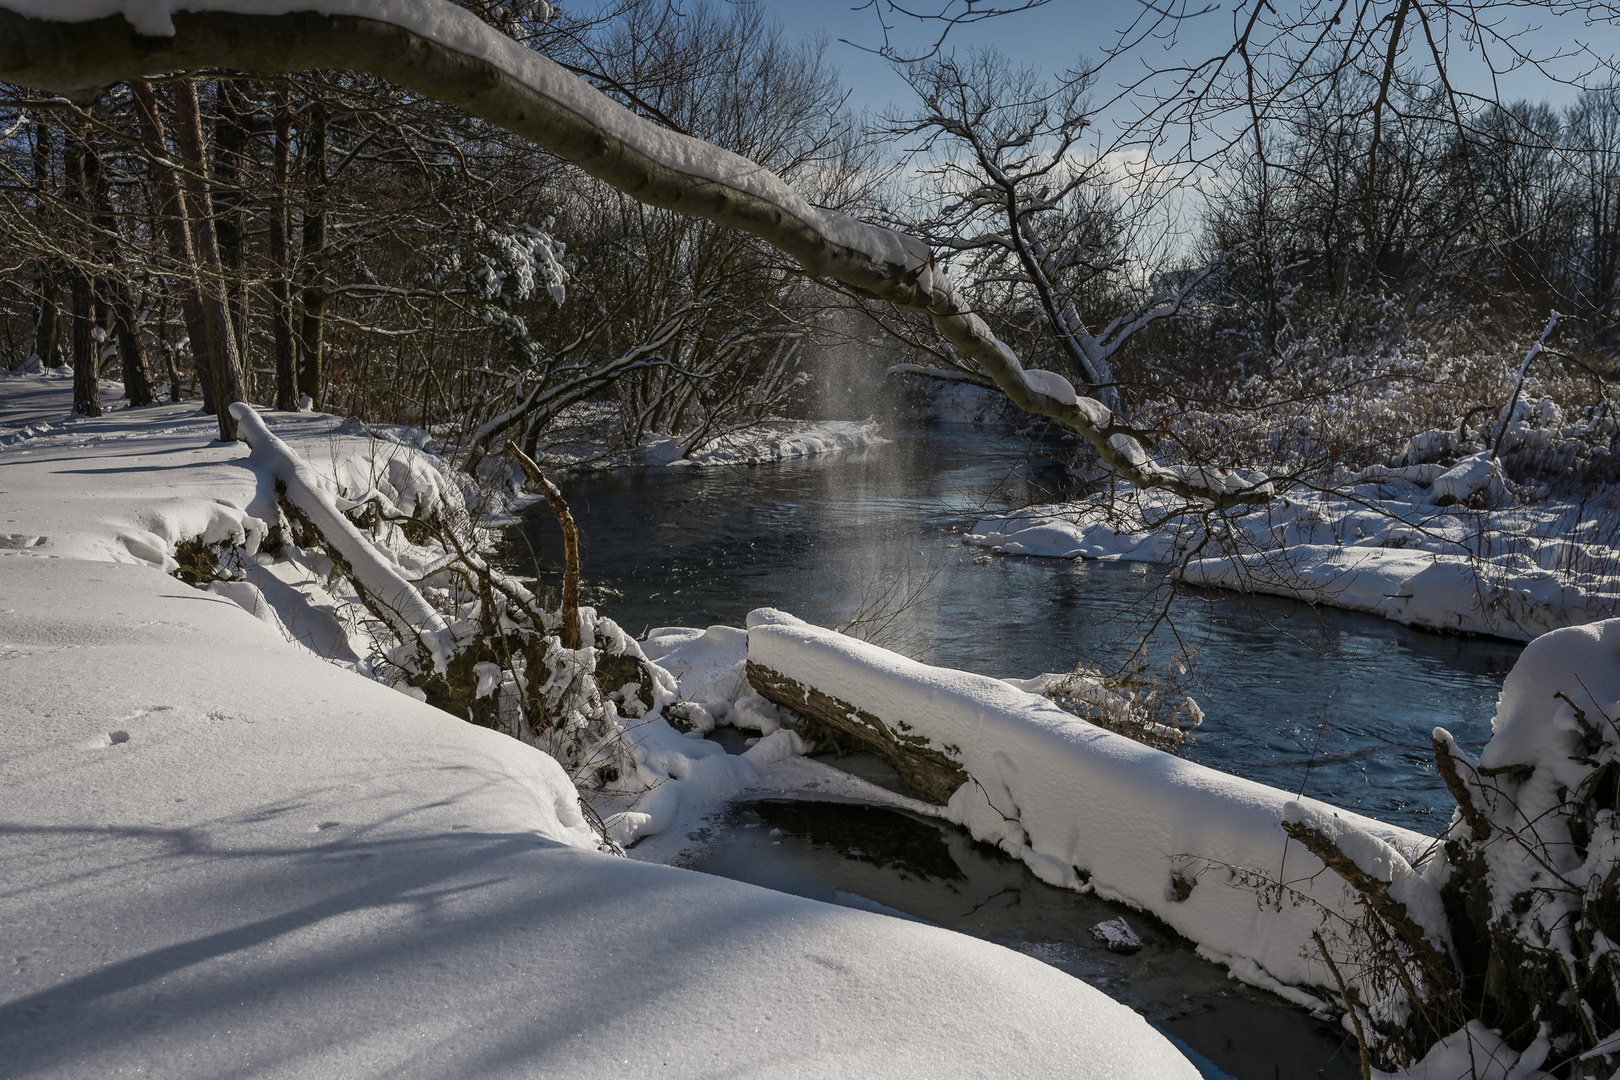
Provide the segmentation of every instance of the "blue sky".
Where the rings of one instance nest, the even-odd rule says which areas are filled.
[[[1138,0],[1054,0],[1035,10],[1005,16],[953,31],[950,42],[957,47],[991,44],[1023,64],[1051,73],[1071,67],[1083,58],[1095,59],[1143,10]],[[859,49],[882,44],[882,34],[873,10],[856,10],[857,0],[754,0],[794,34],[824,32],[831,40],[829,54],[852,89],[852,104],[877,110],[891,103],[907,103],[909,91],[884,60]],[[1233,39],[1233,14],[1229,3],[1183,23],[1173,46],[1165,42],[1148,43],[1101,81],[1098,94],[1148,64],[1158,66],[1173,59],[1200,60],[1224,50]],[[1533,6],[1503,13],[1511,25],[1533,26],[1532,40],[1541,51],[1572,44],[1586,45],[1601,56],[1620,54],[1620,31],[1611,25],[1588,25],[1580,16],[1553,17]],[[1568,101],[1572,92],[1527,70],[1502,81],[1501,96]],[[1454,63],[1454,79],[1477,93],[1491,90],[1477,57],[1462,52]],[[901,18],[894,19],[901,40],[913,45],[932,38]],[[946,0],[913,0],[909,7],[938,9]]]

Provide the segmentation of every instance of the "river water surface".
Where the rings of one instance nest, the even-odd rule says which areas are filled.
[[[1439,635],[1362,614],[1212,590],[1170,593],[1162,571],[1143,564],[985,556],[960,540],[982,512],[1050,500],[1064,492],[1064,472],[1036,457],[1018,438],[959,427],[894,429],[889,443],[867,450],[751,467],[583,472],[557,476],[583,534],[586,598],[634,634],[659,625],[741,625],[752,608],[773,605],[820,625],[839,625],[882,594],[885,583],[922,595],[877,638],[918,659],[1002,678],[1068,670],[1079,659],[1111,670],[1130,654],[1150,618],[1168,601],[1170,617],[1149,639],[1151,658],[1162,666],[1178,652],[1193,652],[1186,688],[1207,714],[1189,758],[1431,834],[1444,827],[1452,807],[1428,750],[1432,727],[1444,726],[1472,751],[1483,745],[1503,678],[1522,648],[1517,643]],[[515,568],[531,567],[530,544],[552,582],[560,551],[550,511],[542,503],[531,510],[509,548]]]
[[[1192,654],[1185,685],[1207,716],[1187,757],[1434,835],[1449,821],[1451,804],[1427,750],[1432,727],[1443,724],[1470,750],[1484,745],[1500,684],[1522,647],[1512,643],[1436,635],[1372,617],[1271,598],[1171,589],[1162,570],[1139,564],[992,557],[961,542],[981,513],[1053,500],[1071,492],[1066,475],[1013,436],[950,426],[893,429],[889,443],[863,451],[749,467],[564,473],[557,476],[584,538],[585,598],[635,634],[660,625],[742,625],[749,610],[768,605],[832,627],[865,613],[877,640],[918,659],[999,677],[1028,677],[1085,662],[1111,670],[1132,653],[1150,621],[1167,606],[1169,615],[1148,638],[1148,656],[1160,668]],[[682,865],[817,899],[919,919],[1015,947],[1082,978],[1135,1008],[1188,1050],[1207,1076],[1260,1080],[1357,1077],[1355,1050],[1341,1029],[1236,983],[1149,917],[1039,882],[1022,866],[947,824],[878,808],[763,800],[734,806],[689,837]],[[561,555],[555,523],[542,503],[509,535],[508,564],[556,582]],[[1090,926],[1123,915],[1144,942],[1139,954],[1117,957],[1091,936]]]

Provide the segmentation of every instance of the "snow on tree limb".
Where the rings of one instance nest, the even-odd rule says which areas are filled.
[[[115,81],[220,66],[262,75],[317,68],[357,69],[450,103],[545,148],[643,203],[704,218],[752,234],[797,260],[804,270],[906,309],[924,312],[960,354],[978,363],[1019,409],[1057,421],[1088,440],[1105,463],[1142,487],[1162,487],[1221,506],[1269,501],[1271,486],[1207,487],[1154,461],[1103,403],[1077,395],[1065,379],[1030,371],[972,310],[921,240],[810,204],[782,179],[753,161],[639,118],[545,56],[533,52],[444,0],[0,0],[0,79],[67,95],[93,95]]]
[[[336,500],[311,467],[268,429],[260,415],[248,404],[238,403],[230,405],[240,439],[250,447],[250,460],[271,472],[285,501],[314,528],[334,560],[339,560],[370,611],[386,621],[404,642],[418,642],[442,674],[454,650],[450,629],[441,615],[360,530],[344,515]]]

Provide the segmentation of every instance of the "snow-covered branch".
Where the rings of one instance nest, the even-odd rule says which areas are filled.
[[[312,468],[269,430],[257,412],[245,403],[230,405],[240,439],[250,447],[250,460],[270,472],[287,504],[318,532],[330,556],[341,563],[352,584],[368,602],[366,607],[385,620],[404,642],[418,642],[441,673],[454,649],[449,628],[443,617],[390,560],[344,514],[335,497]]]
[[[920,240],[811,205],[776,174],[752,161],[644,120],[606,97],[560,65],[528,49],[444,0],[0,0],[0,79],[72,96],[94,94],[113,82],[168,72],[225,66],[261,75],[321,67],[362,70],[466,109],[485,120],[531,140],[644,203],[701,217],[753,234],[797,260],[805,270],[907,309],[924,311],[961,354],[979,363],[1017,407],[1068,426],[1094,445],[1103,461],[1143,487],[1161,486],[1218,504],[1265,501],[1270,493],[1225,494],[1199,488],[1151,460],[1133,439],[1119,435],[1111,410],[1049,373],[1035,379],[975,313]]]

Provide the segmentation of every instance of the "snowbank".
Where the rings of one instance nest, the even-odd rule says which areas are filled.
[[[1137,1015],[1053,968],[994,945],[916,924],[597,853],[570,783],[552,758],[515,740],[459,721],[295,646],[233,602],[170,578],[174,538],[205,524],[236,541],[272,520],[274,476],[238,446],[213,441],[213,421],[179,405],[69,419],[65,379],[0,378],[0,427],[22,436],[0,447],[0,528],[22,541],[0,545],[0,790],[0,940],[11,974],[0,993],[0,1060],[18,1076],[82,1076],[144,1071],[165,1076],[600,1076],[1057,1075],[1087,1077],[1195,1077],[1192,1067]],[[340,445],[330,418],[266,416],[266,424],[299,452]]]
[[[601,431],[613,429],[620,421],[611,407],[604,408],[601,403],[591,403],[566,411],[547,434],[543,444],[545,465],[549,468],[584,466],[603,468],[630,467],[706,467],[751,465],[864,448],[885,442],[876,421],[765,421],[719,435],[687,454],[682,450],[682,440],[670,434],[650,433],[632,453],[624,453],[599,436]]]
[[[1278,595],[1376,614],[1414,626],[1527,640],[1561,626],[1580,625],[1620,614],[1620,508],[1554,503],[1495,507],[1503,490],[1500,467],[1478,455],[1445,470],[1429,465],[1371,470],[1371,478],[1336,492],[1293,493],[1264,507],[1228,512],[1206,524],[1172,496],[1128,489],[1114,499],[1035,507],[980,520],[965,541],[997,553],[1055,558],[1139,561],[1172,564],[1186,583]],[[1208,539],[1198,558],[1188,555]]]
[[[951,798],[945,815],[1019,858],[1049,884],[1088,889],[1155,915],[1243,979],[1319,1008],[1323,1003],[1297,990],[1332,986],[1332,977],[1318,958],[1311,937],[1329,911],[1355,920],[1360,910],[1350,891],[1314,857],[1285,836],[1280,825],[1293,802],[1379,844],[1393,858],[1417,864],[1434,844],[1433,839],[1193,763],[1086,724],[1045,699],[989,677],[928,666],[766,608],[749,615],[748,658],[917,735],[957,760],[971,777]]]

